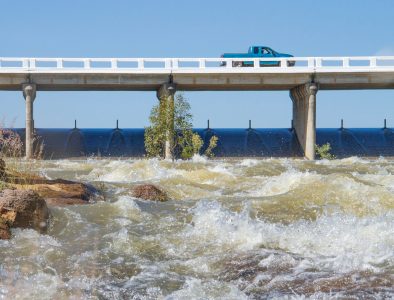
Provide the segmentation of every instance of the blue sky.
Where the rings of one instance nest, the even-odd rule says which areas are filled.
[[[268,45],[278,51],[300,56],[311,56],[394,55],[394,0],[369,1],[365,0],[337,0],[325,1],[299,0],[265,1],[261,0],[237,1],[190,1],[182,0],[151,1],[113,0],[109,1],[47,0],[2,1],[0,23],[0,57],[27,57],[218,57],[224,52],[245,52],[249,45]],[[118,118],[121,127],[142,127],[147,125],[149,112],[157,100],[154,92],[38,92],[34,108],[36,128],[72,127],[76,118],[80,127],[89,128],[114,127]],[[247,127],[250,118],[254,127],[289,127],[291,120],[292,105],[287,92],[187,92],[186,96],[191,103],[195,127],[205,127],[208,118],[212,127]],[[394,90],[375,91],[319,91],[317,101],[317,127],[338,127],[342,117],[346,127],[380,127],[386,117],[390,127],[394,127]],[[0,118],[16,127],[24,127],[24,101],[21,92],[0,92]]]

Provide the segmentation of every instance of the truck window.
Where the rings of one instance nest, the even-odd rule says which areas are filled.
[[[258,47],[254,47],[253,49],[253,53],[256,54],[258,54],[259,50],[259,48]]]
[[[269,54],[270,53],[267,48],[261,48],[261,54],[264,55]]]

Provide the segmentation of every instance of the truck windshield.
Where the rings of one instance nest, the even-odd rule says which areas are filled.
[[[276,55],[279,54],[275,51],[271,49],[270,50],[270,51],[272,54]]]

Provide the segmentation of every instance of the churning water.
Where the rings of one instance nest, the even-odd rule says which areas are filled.
[[[89,182],[101,186],[105,183],[106,201],[84,206],[72,206],[52,209],[53,218],[48,233],[44,235],[31,230],[13,230],[13,239],[0,242],[0,298],[23,299],[297,299],[359,299],[394,298],[394,160],[349,158],[340,160],[310,162],[299,159],[235,159],[212,160],[196,157],[191,161],[127,160],[102,159],[45,161],[38,166],[43,174],[51,178],[59,177]],[[132,185],[145,182],[157,184],[169,193],[172,200],[164,203],[142,201],[129,196]]]

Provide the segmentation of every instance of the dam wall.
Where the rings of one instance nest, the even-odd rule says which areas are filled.
[[[36,151],[39,144],[42,144],[44,158],[49,159],[96,156],[101,157],[141,157],[145,156],[144,143],[144,129],[35,129],[36,140],[35,145]],[[207,147],[210,138],[215,135],[219,138],[217,147],[214,152],[216,157],[303,157],[303,151],[298,141],[294,130],[290,129],[237,129],[194,129],[202,138],[204,142],[203,150]],[[318,145],[330,143],[332,149],[330,152],[339,158],[354,156],[367,157],[394,156],[394,128],[318,128],[316,132],[316,141]],[[15,129],[24,142],[25,128]]]

